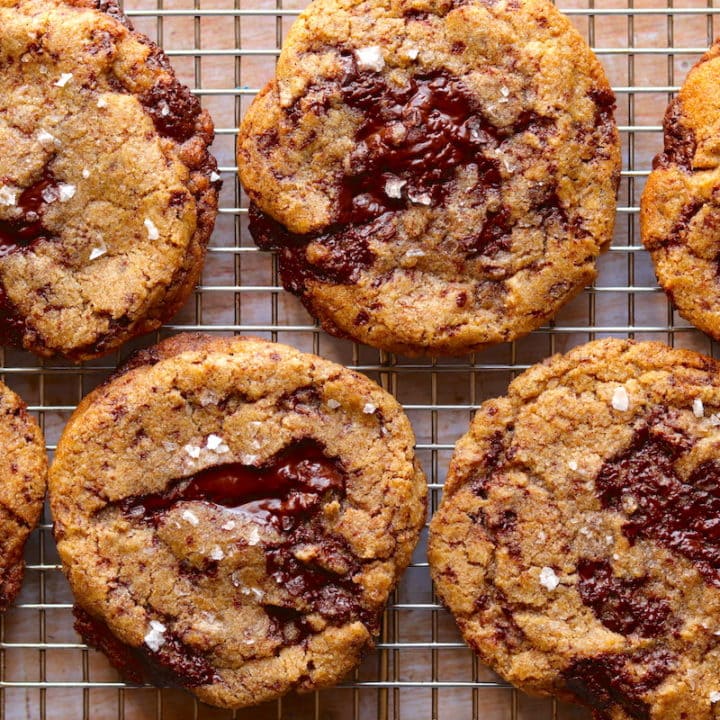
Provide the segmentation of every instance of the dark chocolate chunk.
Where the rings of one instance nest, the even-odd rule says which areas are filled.
[[[635,633],[643,637],[660,637],[667,633],[673,622],[670,608],[667,602],[646,592],[647,578],[623,578],[614,576],[611,563],[605,560],[582,558],[578,564],[578,590],[583,603],[591,607],[598,619],[610,630],[625,635]]]
[[[43,226],[42,217],[45,206],[48,201],[44,198],[59,198],[58,187],[59,183],[47,168],[40,179],[32,185],[24,189],[18,198],[16,207],[19,212],[19,216],[8,219],[0,219],[0,257],[8,255],[31,247],[41,239],[50,239],[51,233]]]
[[[664,152],[655,157],[653,164],[653,169],[666,167],[674,165],[688,172],[692,169],[692,162],[696,149],[696,140],[693,129],[688,127],[684,123],[681,103],[679,98],[675,98],[668,106],[663,122],[664,134]]]
[[[720,587],[720,468],[716,462],[706,462],[696,467],[687,479],[682,479],[675,468],[675,461],[691,447],[690,440],[666,424],[662,418],[650,418],[635,434],[628,447],[604,463],[594,482],[603,506],[626,514],[623,532],[632,544],[639,539],[650,539],[681,555],[694,564],[707,583]]]
[[[210,662],[205,656],[186,645],[178,638],[170,634],[165,636],[165,641],[158,651],[152,651],[147,646],[134,647],[124,643],[114,635],[105,622],[89,614],[78,605],[74,605],[73,612],[75,619],[74,627],[88,645],[102,651],[126,681],[138,684],[145,682],[151,682],[158,685],[177,685],[190,688],[215,682],[218,678]]]
[[[610,716],[609,711],[614,707],[619,707],[634,720],[650,720],[650,708],[642,698],[644,694],[660,685],[670,672],[675,662],[674,655],[661,647],[629,655],[603,654],[595,657],[581,658],[573,662],[563,673],[568,689],[575,694],[579,701],[595,710],[598,718],[604,720]],[[627,670],[628,663],[637,663],[640,667],[638,673],[631,676]]]

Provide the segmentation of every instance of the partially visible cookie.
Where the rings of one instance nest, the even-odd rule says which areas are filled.
[[[24,569],[23,550],[28,537],[37,524],[41,513],[46,488],[47,462],[43,435],[35,420],[27,413],[25,404],[17,395],[0,382],[0,481],[0,612],[7,609],[20,590]]]
[[[659,282],[682,316],[698,328],[716,339],[720,338],[720,189],[720,45],[716,42],[691,70],[679,93],[669,105],[664,120],[665,150],[656,157],[641,200],[641,232],[643,243],[651,254]]]
[[[212,121],[186,87],[179,84],[165,55],[148,38],[134,31],[113,0],[0,0],[0,341],[46,356],[60,355],[78,361],[106,354],[128,339],[154,329],[177,312],[192,291],[201,271],[206,247],[215,219],[220,184],[215,159],[207,152],[214,133]]]
[[[262,340],[187,335],[175,337],[139,355],[110,381],[83,400],[63,433],[50,474],[50,496],[60,557],[76,598],[76,627],[88,643],[103,650],[129,680],[182,685],[206,702],[224,707],[240,707],[276,698],[292,690],[307,691],[339,681],[373,645],[386,599],[409,561],[425,519],[426,482],[413,453],[414,435],[400,404],[369,379],[326,360]]]
[[[600,64],[570,22],[546,0],[461,1],[433,0],[315,0],[292,26],[279,59],[276,78],[261,91],[242,122],[238,142],[239,176],[250,198],[250,231],[261,249],[278,249],[282,284],[297,295],[327,331],[391,351],[412,354],[463,354],[522,336],[542,324],[595,277],[595,260],[611,239],[620,166],[618,133],[614,120],[615,99]]]
[[[720,363],[698,354],[661,345],[611,339],[590,343],[531,368],[510,385],[507,396],[485,402],[455,450],[440,507],[431,522],[429,558],[437,592],[456,618],[466,642],[499,674],[522,689],[589,705],[598,720],[711,720],[720,709],[720,481]]]

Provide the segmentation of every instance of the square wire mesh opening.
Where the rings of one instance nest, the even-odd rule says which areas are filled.
[[[503,394],[510,380],[529,365],[588,340],[610,335],[657,340],[715,355],[715,345],[676,316],[658,287],[648,254],[639,246],[638,203],[653,156],[662,148],[661,120],[666,105],[690,68],[713,41],[717,16],[714,0],[685,0],[679,8],[670,0],[665,8],[650,0],[570,0],[560,5],[598,54],[616,91],[624,161],[615,235],[610,251],[600,258],[598,281],[563,309],[554,322],[522,340],[464,359],[410,360],[331,338],[318,329],[297,300],[281,289],[273,255],[256,251],[247,231],[246,200],[236,184],[234,150],[237,124],[259,87],[269,79],[284,36],[305,0],[127,0],[125,7],[137,28],[156,40],[170,56],[181,80],[193,88],[215,120],[218,135],[214,147],[225,183],[220,210],[201,285],[178,317],[160,332],[131,344],[137,348],[180,330],[251,334],[285,342],[361,370],[396,395],[405,407],[416,431],[419,456],[430,482],[430,512],[437,506],[454,441],[465,431],[475,408],[486,398]],[[439,606],[431,588],[425,552],[426,532],[410,566],[387,608],[378,648],[340,687],[232,713],[202,706],[181,690],[126,687],[101,654],[86,649],[72,630],[71,595],[59,568],[47,510],[42,525],[28,544],[26,582],[15,606],[0,619],[0,719],[221,718],[347,720],[426,719],[538,720],[588,718],[586,710],[528,697],[510,688],[476,660],[462,642],[448,613]],[[46,362],[7,348],[2,354],[1,379],[25,399],[45,430],[50,453],[77,402],[116,367],[117,355],[77,367],[61,362]]]

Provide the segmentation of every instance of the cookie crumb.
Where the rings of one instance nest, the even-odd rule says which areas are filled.
[[[144,225],[147,230],[149,240],[155,240],[159,239],[160,235],[157,227],[151,219],[146,218],[144,221]]]
[[[369,70],[379,72],[384,68],[385,64],[380,46],[371,46],[369,47],[354,49],[354,54],[356,59],[358,70]]]
[[[612,407],[616,410],[623,412],[629,410],[629,397],[625,387],[619,386],[614,391],[612,398]]]
[[[150,629],[143,639],[145,643],[153,652],[158,652],[165,643],[165,639],[164,634],[167,629],[165,625],[158,621],[152,620],[150,622]]]
[[[190,524],[194,526],[198,526],[200,522],[196,514],[189,510],[184,510],[182,513],[182,518]]]
[[[62,88],[66,86],[69,81],[73,78],[73,73],[62,73],[60,77],[54,84],[57,88],[58,87]]]
[[[20,191],[16,188],[11,186],[2,186],[0,189],[0,205],[7,206],[15,206],[17,203],[17,197]]]
[[[539,583],[549,591],[553,591],[559,584],[559,579],[553,569],[545,565],[541,570],[539,576]]]
[[[52,146],[59,145],[59,141],[50,133],[41,128],[36,135],[36,139],[39,143],[45,147]]]
[[[374,404],[369,402],[364,405],[363,409],[363,413],[366,414],[373,414],[377,410],[377,406]]]
[[[699,418],[704,417],[704,406],[702,400],[699,398],[694,398],[692,407],[694,415]]]

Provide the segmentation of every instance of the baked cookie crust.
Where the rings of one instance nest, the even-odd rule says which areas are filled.
[[[595,277],[595,261],[612,236],[620,164],[618,135],[613,115],[616,102],[601,66],[569,21],[545,0],[458,1],[432,0],[316,0],[302,13],[290,31],[278,61],[276,77],[261,91],[243,120],[238,139],[239,176],[250,198],[250,230],[261,249],[278,249],[282,280],[329,332],[390,351],[407,354],[459,355],[522,336],[542,324]]]
[[[292,690],[307,691],[338,682],[372,646],[387,597],[409,561],[425,519],[426,482],[414,455],[414,435],[400,404],[367,378],[321,358],[261,340],[180,335],[142,353],[81,403],[61,438],[50,474],[50,496],[60,557],[76,598],[76,627],[89,644],[101,648],[128,679],[184,686],[206,702],[223,707],[240,707],[274,699]]]
[[[466,435],[457,444],[439,509],[431,521],[429,555],[432,574],[439,596],[454,615],[465,640],[495,671],[523,690],[589,705],[599,720],[711,720],[720,696],[720,548],[716,527],[720,521],[720,365],[702,355],[661,345],[609,339],[590,343],[531,368],[510,384],[507,396],[483,403]]]
[[[212,121],[186,87],[179,84],[165,55],[146,37],[134,31],[115,3],[109,0],[0,0],[0,341],[48,357],[56,355],[79,361],[107,354],[129,338],[155,329],[177,312],[192,291],[201,272],[206,246],[215,221],[220,184],[215,159],[207,152],[214,133]]]

